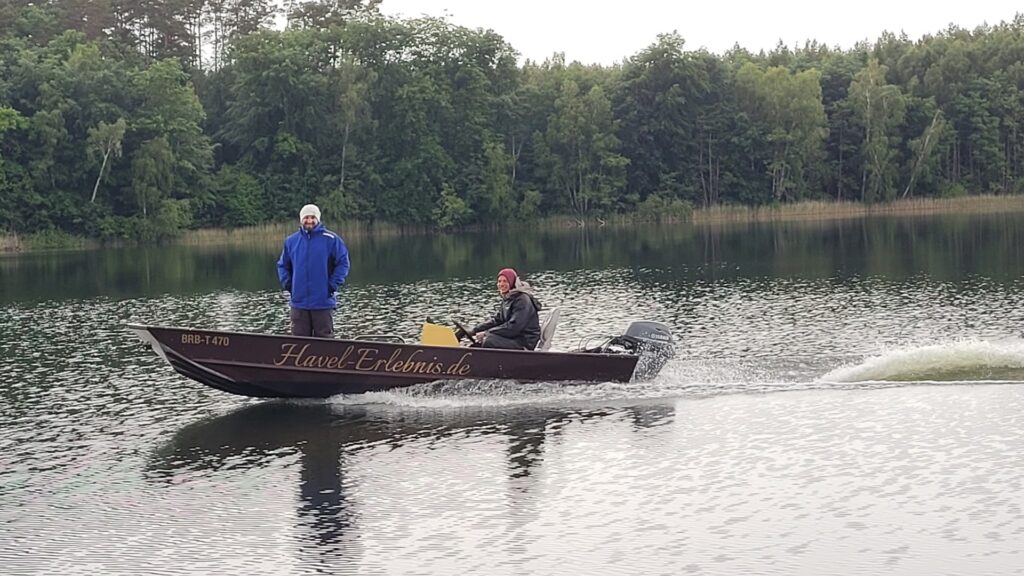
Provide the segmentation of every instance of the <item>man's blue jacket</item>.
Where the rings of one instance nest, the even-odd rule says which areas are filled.
[[[293,308],[309,310],[335,309],[336,305],[335,293],[345,281],[350,267],[348,251],[342,239],[336,234],[324,228],[323,223],[319,223],[309,232],[302,228],[285,239],[283,249],[277,264],[281,286],[290,293],[290,303]]]

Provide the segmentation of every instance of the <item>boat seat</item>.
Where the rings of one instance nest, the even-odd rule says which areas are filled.
[[[550,348],[554,333],[557,327],[560,316],[560,308],[555,307],[551,310],[541,325],[541,330],[540,339],[535,350],[546,351]]]

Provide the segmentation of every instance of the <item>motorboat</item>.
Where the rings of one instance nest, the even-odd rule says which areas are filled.
[[[599,344],[568,351],[550,351],[550,328],[545,326],[541,335],[549,338],[534,350],[504,350],[470,346],[460,343],[453,329],[431,322],[425,323],[420,341],[412,343],[394,335],[370,335],[351,338],[317,338],[137,324],[127,325],[177,372],[193,380],[222,391],[250,397],[323,398],[341,394],[355,394],[399,388],[441,380],[510,380],[522,382],[626,382],[654,378],[673,354],[673,338],[667,326],[659,322],[639,321],[631,323],[622,335],[602,340]]]

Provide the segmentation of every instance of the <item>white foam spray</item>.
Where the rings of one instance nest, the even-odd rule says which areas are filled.
[[[965,340],[888,351],[855,364],[837,368],[820,377],[818,382],[830,382],[841,383],[883,381],[903,382],[916,381],[924,382],[935,381],[987,382],[998,381],[1024,381],[1024,341],[1018,340],[1001,341]]]

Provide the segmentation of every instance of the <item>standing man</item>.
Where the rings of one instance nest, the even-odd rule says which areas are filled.
[[[282,288],[290,293],[290,317],[292,336],[333,337],[333,312],[337,304],[335,294],[345,281],[350,267],[348,251],[341,237],[326,229],[320,221],[321,212],[316,205],[310,204],[302,207],[299,216],[301,228],[286,238],[277,266]]]

